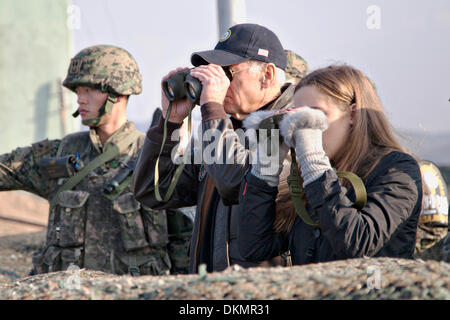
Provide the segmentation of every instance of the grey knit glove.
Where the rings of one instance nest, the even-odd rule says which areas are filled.
[[[328,127],[328,121],[325,115],[322,111],[308,107],[301,107],[288,113],[283,119],[280,124],[281,133],[287,146],[295,148],[298,161],[301,167],[301,174],[304,181],[303,187],[320,178],[327,170],[332,169],[330,162],[323,149],[322,142],[322,134]]]
[[[272,132],[267,132],[263,129],[258,129],[259,123],[274,112],[268,111],[261,111],[253,113],[244,120],[243,125],[247,130],[246,134],[250,142],[250,162],[252,165],[251,173],[258,178],[265,181],[269,186],[274,187],[278,185],[280,180],[279,176],[283,168],[283,162],[287,155],[289,148],[279,137],[280,133],[279,130]],[[267,139],[271,133],[272,135],[270,140]]]

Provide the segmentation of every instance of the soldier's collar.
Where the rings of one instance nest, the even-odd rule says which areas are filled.
[[[132,132],[136,130],[133,122],[127,120],[123,126],[121,127],[109,137],[105,143],[105,145],[102,144],[100,138],[95,129],[96,128],[91,128],[90,131],[90,137],[91,141],[95,148],[99,153],[101,153],[105,152],[108,147],[108,145],[112,144],[116,144],[127,135]]]

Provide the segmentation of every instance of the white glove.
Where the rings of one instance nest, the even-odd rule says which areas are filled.
[[[250,162],[252,165],[251,173],[258,178],[265,181],[269,186],[273,187],[278,186],[280,178],[279,177],[283,167],[283,162],[289,151],[289,147],[279,137],[280,132],[277,130],[273,132],[267,132],[263,129],[257,130],[260,122],[274,112],[272,111],[260,111],[253,113],[244,120],[243,126],[247,128],[246,134],[249,138],[251,155]],[[268,140],[269,134],[272,134],[270,142]]]
[[[282,142],[281,145],[277,140],[274,144],[273,143],[274,147],[270,156],[268,156],[262,144],[263,143],[267,143],[267,141],[258,144],[258,149],[257,162],[252,166],[251,173],[260,179],[265,181],[269,186],[273,187],[278,186],[280,179],[280,175],[283,168],[283,162],[287,155],[289,148],[286,143]]]
[[[332,168],[330,162],[323,149],[322,142],[322,134],[328,127],[328,122],[327,118],[323,112],[317,109],[313,109],[309,107],[301,107],[297,109],[290,111],[283,119],[280,124],[281,133],[287,146],[295,148],[298,161],[301,167],[301,173],[303,180],[303,187],[318,179],[328,170]]]

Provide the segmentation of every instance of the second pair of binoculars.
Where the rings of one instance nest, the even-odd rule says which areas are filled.
[[[202,89],[202,85],[200,81],[196,78],[191,76],[190,72],[193,68],[185,70],[176,73],[163,82],[163,90],[165,94],[169,101],[173,101],[188,98],[192,103],[199,104]],[[225,73],[231,82],[232,78],[231,73],[227,67],[223,67]]]

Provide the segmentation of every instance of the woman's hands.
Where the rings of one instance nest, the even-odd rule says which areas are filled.
[[[321,110],[308,107],[300,107],[289,112],[283,119],[280,124],[281,133],[287,146],[295,148],[298,161],[301,167],[301,174],[304,181],[303,187],[319,178],[326,171],[332,168],[330,162],[323,149],[322,142],[322,134],[328,127],[328,121],[326,116]]]

